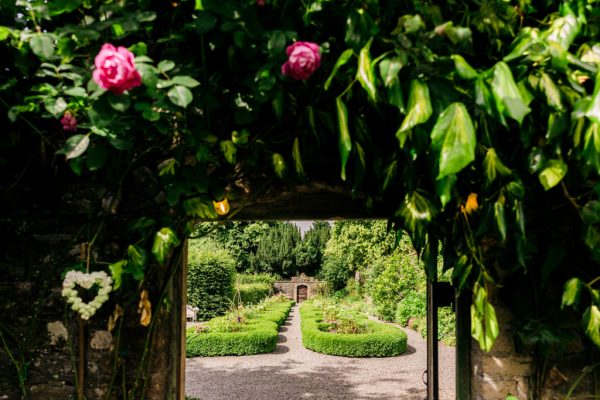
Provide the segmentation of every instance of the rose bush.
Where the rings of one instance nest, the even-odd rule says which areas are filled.
[[[283,75],[288,76],[296,80],[306,80],[319,68],[321,61],[320,47],[316,43],[299,41],[287,47],[286,52],[288,56],[288,60],[283,64],[281,70]]]
[[[116,48],[112,44],[106,43],[102,47],[95,59],[95,69],[93,73],[94,81],[100,86],[118,95],[130,89],[141,85],[142,81],[140,73],[137,70],[134,63],[134,54],[124,47],[120,46]]]

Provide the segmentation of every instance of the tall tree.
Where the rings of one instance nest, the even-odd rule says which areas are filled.
[[[260,272],[273,273],[285,277],[289,277],[295,275],[297,271],[295,252],[296,245],[301,242],[301,236],[298,227],[289,223],[278,222],[273,225],[268,232],[261,237],[256,253],[250,256],[250,265],[253,272]]]
[[[315,275],[320,271],[322,263],[324,249],[331,235],[331,228],[329,223],[324,221],[315,221],[309,230],[305,234],[302,240],[295,249],[297,266],[299,271],[311,276]]]

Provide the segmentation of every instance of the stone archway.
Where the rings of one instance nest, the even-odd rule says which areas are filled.
[[[308,288],[306,285],[302,284],[303,285],[298,285],[296,288],[296,303],[300,303],[307,300],[308,294]]]

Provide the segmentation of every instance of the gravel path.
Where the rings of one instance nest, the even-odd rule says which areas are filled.
[[[186,365],[186,395],[204,400],[268,400],[272,399],[293,400],[315,399],[324,400],[397,400],[423,400],[426,396],[426,389],[421,377],[426,367],[426,342],[415,332],[408,329],[408,351],[401,356],[384,358],[350,358],[320,354],[302,347],[298,306],[294,306],[286,323],[281,327],[277,347],[274,353],[248,356],[200,357],[188,359]],[[440,400],[454,399],[454,348],[440,344]]]

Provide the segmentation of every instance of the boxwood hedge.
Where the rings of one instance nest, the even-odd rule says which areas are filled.
[[[188,328],[186,334],[186,357],[209,356],[238,355],[248,355],[272,352],[276,348],[278,329],[286,320],[293,304],[292,300],[287,302],[271,302],[261,311],[252,312],[248,315],[246,323],[240,325],[236,331],[218,331],[218,326],[225,322],[226,317],[218,317],[211,320],[206,324],[207,330],[202,332],[197,332],[195,327]]]
[[[351,334],[333,333],[327,331],[327,324],[322,322],[322,310],[309,301],[301,304],[300,309],[302,340],[304,346],[311,350],[326,354],[351,357],[379,357],[396,356],[405,352],[407,348],[407,336],[405,332],[396,327],[365,319],[360,321],[367,325],[368,333]]]
[[[244,305],[253,304],[257,304],[262,300],[270,296],[273,290],[272,285],[265,283],[250,283],[246,284],[239,284],[236,286],[236,290],[239,291],[239,301],[236,295],[236,302],[241,301]]]

